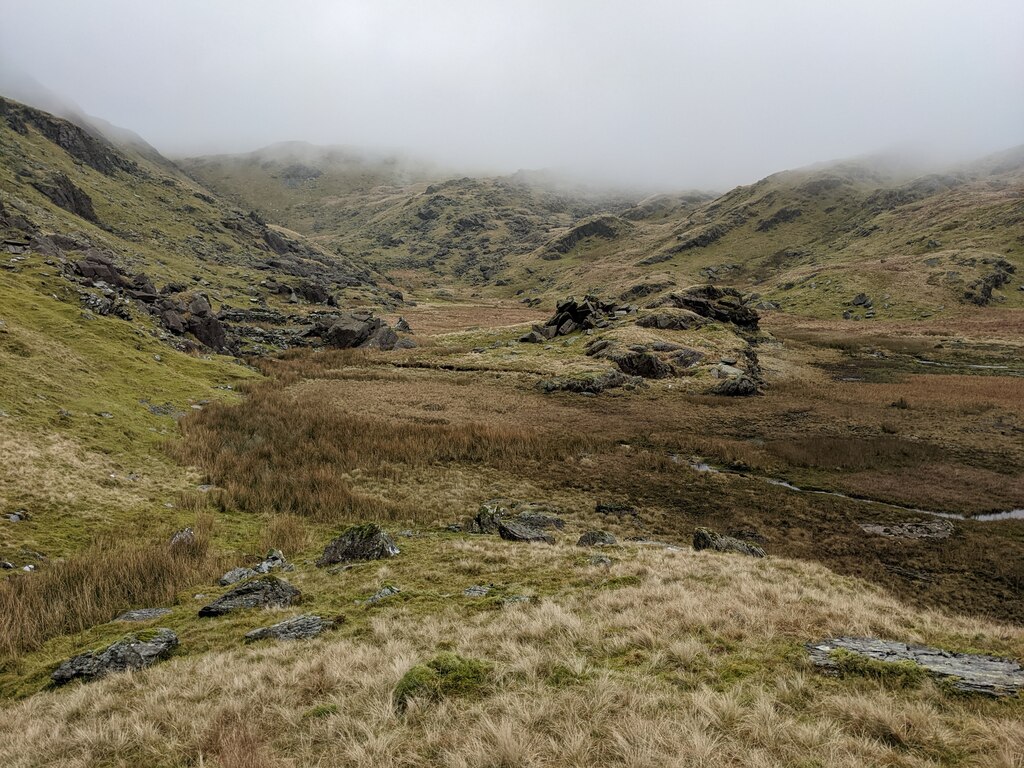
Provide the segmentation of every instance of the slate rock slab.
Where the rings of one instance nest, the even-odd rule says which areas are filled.
[[[706,549],[710,549],[721,552],[729,552],[762,558],[766,556],[765,552],[760,546],[734,537],[720,534],[705,528],[697,528],[694,533],[693,548],[698,551]]]
[[[172,612],[170,608],[145,608],[126,611],[115,618],[114,621],[123,622],[137,622],[146,621],[162,617],[168,615]]]
[[[1014,696],[1024,689],[1024,668],[1016,661],[983,655],[954,653],[927,646],[869,638],[839,637],[806,646],[815,665],[827,672],[838,672],[838,664],[833,654],[836,650],[844,650],[878,662],[890,663],[910,661],[922,667],[935,677],[948,680],[958,691],[996,696]]]
[[[299,590],[283,579],[267,575],[240,584],[200,610],[198,616],[203,617],[220,616],[235,610],[268,607],[282,607],[290,605],[297,601],[302,594]]]
[[[474,585],[467,588],[463,591],[463,596],[476,598],[485,597],[490,591],[491,587],[486,585]]]
[[[554,544],[554,538],[550,535],[540,530],[531,527],[519,522],[510,520],[500,520],[498,523],[498,530],[499,536],[503,539],[512,541],[535,542],[543,542],[549,544]]]
[[[283,621],[267,627],[262,627],[248,632],[244,637],[246,643],[265,639],[290,640],[308,639],[334,628],[336,622],[314,615],[300,615]]]
[[[146,668],[167,657],[178,644],[178,636],[171,629],[161,628],[151,635],[128,635],[102,650],[78,655],[62,663],[53,673],[51,677],[55,685],[63,685],[75,679],[93,680],[115,672]]]
[[[400,552],[392,537],[377,525],[371,523],[350,527],[326,546],[323,554],[316,564],[319,567],[350,561],[382,559],[397,556]]]
[[[376,604],[388,598],[400,593],[400,590],[396,587],[388,585],[389,586],[385,586],[376,593],[364,601],[364,604]]]

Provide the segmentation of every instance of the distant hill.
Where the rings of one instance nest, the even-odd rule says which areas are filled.
[[[700,282],[721,282],[762,294],[765,306],[778,305],[792,312],[825,316],[912,318],[994,304],[1019,307],[1024,301],[1019,270],[1024,267],[1020,200],[1024,187],[1024,150],[1019,148],[941,173],[921,173],[921,165],[885,155],[831,163],[776,174],[718,197],[697,193],[648,196],[557,186],[548,176],[524,173],[502,178],[439,178],[439,170],[429,165],[291,143],[245,155],[190,159],[183,166],[201,182],[334,250],[369,263],[410,287],[464,286],[499,295],[551,296],[573,291],[622,292],[641,284],[640,293]]]

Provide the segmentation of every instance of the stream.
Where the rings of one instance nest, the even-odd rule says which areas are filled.
[[[877,500],[852,496],[841,492],[799,487],[785,480],[717,467],[704,462],[688,462],[690,468],[698,472],[716,474],[729,474],[784,488],[800,493],[832,496],[866,504],[874,504],[902,511],[918,513],[950,519],[986,522],[1013,519],[1024,519],[1024,508],[969,516],[956,513],[941,512],[905,506]],[[678,463],[684,461],[677,455],[672,455],[672,460]]]

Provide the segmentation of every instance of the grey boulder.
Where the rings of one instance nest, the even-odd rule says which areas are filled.
[[[400,552],[392,537],[376,524],[370,523],[350,527],[326,546],[323,554],[316,564],[320,567],[342,562],[381,559],[397,556]]]
[[[761,547],[734,537],[720,534],[705,528],[697,528],[694,533],[693,548],[698,551],[708,549],[721,552],[737,553],[743,555],[762,558],[766,556],[765,552]]]
[[[290,640],[308,639],[334,628],[336,622],[314,615],[303,615],[291,618],[267,627],[262,627],[248,632],[244,637],[246,643],[265,639]]]
[[[93,680],[115,672],[143,669],[170,655],[179,642],[176,634],[169,629],[160,628],[151,636],[128,635],[102,650],[78,655],[62,663],[51,675],[54,684],[63,685],[75,679]]]
[[[273,576],[262,576],[240,584],[210,604],[200,609],[198,616],[203,617],[219,616],[236,610],[269,607],[284,607],[292,604],[300,598],[302,592],[284,580]]]

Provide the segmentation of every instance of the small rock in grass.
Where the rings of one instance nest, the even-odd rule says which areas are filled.
[[[611,533],[601,530],[592,530],[585,533],[578,539],[577,546],[582,547],[613,546],[617,544],[617,541]]]
[[[167,608],[141,608],[127,611],[117,616],[113,621],[124,622],[135,622],[146,621],[165,616],[171,613],[171,609]]]
[[[246,633],[244,637],[245,641],[249,642],[271,638],[281,640],[292,640],[313,638],[335,627],[335,622],[315,615],[300,615],[283,621],[267,627],[262,627]]]
[[[705,528],[697,528],[694,533],[693,548],[698,551],[706,549],[710,549],[721,552],[730,552],[759,558],[767,556],[761,547],[734,537],[720,534]]]
[[[400,593],[400,589],[389,585],[384,587],[372,596],[363,601],[366,604],[375,604]]]
[[[501,520],[498,524],[498,533],[502,539],[513,541],[534,542],[543,542],[549,544],[554,544],[554,539],[551,535],[518,522]]]
[[[490,586],[480,585],[475,585],[469,587],[464,590],[463,594],[468,597],[483,597],[487,595],[491,589]]]

